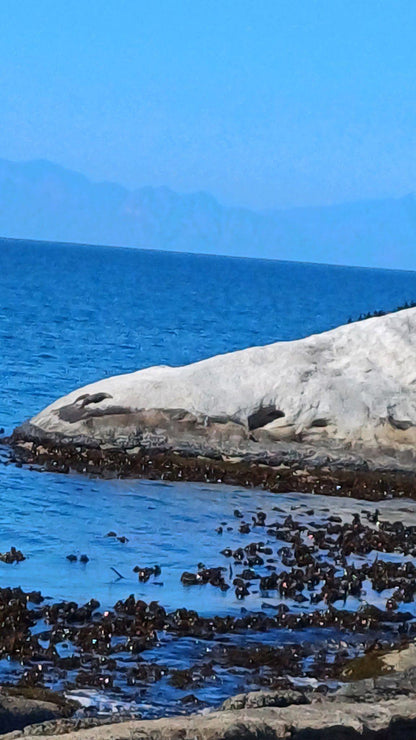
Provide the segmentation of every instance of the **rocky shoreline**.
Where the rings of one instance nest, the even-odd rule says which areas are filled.
[[[3,735],[6,740],[11,740],[47,737],[51,739],[65,736],[79,740],[183,740],[352,740],[413,740],[416,732],[416,668],[409,669],[386,676],[348,684],[331,696],[304,693],[300,691],[261,691],[238,695],[228,700],[216,711],[152,720],[93,718],[57,719],[56,704],[20,698],[20,710],[29,712],[25,715],[27,724]],[[36,718],[36,713],[41,720],[32,724],[30,720]],[[48,712],[55,712],[55,718],[48,717]],[[7,702],[6,696],[0,704]]]
[[[169,611],[156,601],[148,603],[131,595],[104,611],[94,599],[80,605],[72,601],[52,603],[36,591],[26,593],[19,589],[0,589],[0,610],[3,627],[0,633],[0,658],[15,666],[15,692],[42,692],[50,687],[74,699],[79,691],[97,690],[121,702],[125,695],[139,706],[149,706],[151,686],[173,686],[179,701],[164,719],[130,718],[124,713],[117,715],[117,726],[108,725],[115,715],[104,717],[77,709],[74,717],[52,721],[49,714],[40,726],[25,730],[25,736],[76,733],[105,737],[178,738],[305,737],[314,729],[316,737],[375,737],[376,728],[382,738],[407,737],[396,733],[414,729],[416,680],[415,617],[413,608],[416,590],[416,526],[381,519],[376,509],[342,518],[329,512],[323,520],[310,509],[302,517],[298,506],[289,514],[277,507],[272,519],[259,509],[249,525],[242,511],[234,510],[242,546],[220,551],[228,567],[198,567],[197,573],[184,573],[182,579],[187,588],[235,588],[241,595],[242,611],[237,615],[204,616],[185,608]],[[226,700],[220,712],[205,705],[203,688],[220,684],[231,674],[238,675],[238,684],[262,690]],[[181,666],[166,657],[162,647],[176,642],[180,655],[183,644],[188,657]],[[260,610],[244,609],[244,594],[258,587]],[[377,595],[378,605],[359,601],[364,588]],[[156,575],[153,568],[136,569],[140,583]],[[191,642],[198,650],[190,651]]]
[[[102,717],[46,715],[44,723],[23,729],[24,738],[69,734],[85,740],[119,738],[212,740],[240,738],[309,740],[313,738],[403,740],[416,737],[416,683],[415,654],[416,528],[400,521],[380,521],[378,511],[355,515],[346,523],[334,512],[319,522],[311,508],[308,522],[282,510],[272,522],[260,511],[248,521],[237,511],[242,547],[221,549],[226,565],[199,564],[197,572],[183,572],[182,581],[187,587],[234,588],[237,600],[256,592],[262,600],[257,611],[242,609],[239,616],[221,615],[206,617],[185,608],[169,612],[155,601],[148,603],[131,595],[101,613],[99,602],[45,604],[40,594],[0,588],[3,628],[0,632],[0,657],[19,663],[17,690],[56,686],[94,688],[120,695],[128,688],[144,689],[162,680],[179,689],[184,716],[135,720],[102,726]],[[73,392],[49,406],[3,441],[10,453],[4,464],[26,465],[35,470],[65,473],[73,471],[95,477],[119,477],[219,483],[280,493],[301,492],[376,501],[398,497],[416,500],[416,309],[411,309],[301,340],[245,350],[180,368],[153,368],[99,382]],[[228,699],[220,710],[210,711],[198,697],[198,688],[230,671],[238,671],[245,688],[268,689]],[[194,640],[208,646],[208,654],[181,669],[142,657],[166,640]],[[302,633],[336,631],[338,637],[312,641],[294,639]],[[265,637],[281,630],[295,638],[268,645]],[[377,596],[377,605],[361,601],[364,586]],[[16,725],[10,739],[21,737],[22,725]],[[148,577],[149,567],[138,568],[138,577]],[[243,647],[235,637],[250,637]],[[58,652],[63,642],[70,654]],[[404,654],[411,663],[403,667]]]
[[[77,390],[51,404],[3,441],[12,447],[18,460],[61,472],[71,470],[100,476],[158,477],[169,480],[217,481],[278,491],[287,490],[379,498],[393,495],[414,497],[416,464],[416,308],[378,317],[296,341],[251,348],[180,367],[154,367],[106,379]]]
[[[324,494],[330,496],[342,496],[371,501],[378,501],[398,497],[416,499],[416,477],[413,471],[398,469],[370,469],[364,460],[356,462],[341,460],[333,461],[327,456],[323,465],[298,462],[292,448],[291,453],[272,456],[263,454],[243,457],[231,457],[214,454],[210,456],[171,449],[137,449],[133,452],[115,448],[105,449],[65,440],[59,442],[33,439],[26,429],[23,435],[18,428],[11,437],[1,440],[2,444],[11,447],[7,463],[28,465],[39,471],[65,473],[72,471],[95,477],[112,478],[139,478],[210,483],[221,483],[249,488],[260,488],[277,494],[291,492]]]
[[[0,691],[0,733],[8,740],[22,738],[59,737],[63,735],[80,740],[105,740],[139,738],[143,740],[257,740],[330,740],[360,739],[365,740],[411,740],[416,734],[416,686],[415,647],[413,643],[409,647],[380,653],[377,668],[369,658],[360,659],[366,672],[374,673],[367,678],[345,683],[333,692],[321,691],[325,687],[285,688],[255,691],[230,697],[218,709],[197,711],[189,715],[146,720],[126,715],[98,716],[81,715],[78,703],[66,700],[63,696],[40,688],[17,688],[3,687]],[[351,665],[355,671],[357,661],[352,661]]]

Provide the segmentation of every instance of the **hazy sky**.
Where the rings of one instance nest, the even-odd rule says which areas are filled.
[[[46,158],[84,173],[95,180],[110,179],[132,188],[144,185],[167,185],[178,191],[207,190],[224,202],[259,208],[331,203],[370,197],[399,196],[416,189],[416,0],[0,0],[0,157],[16,160]]]

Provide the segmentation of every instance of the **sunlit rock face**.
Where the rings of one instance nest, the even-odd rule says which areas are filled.
[[[255,347],[215,357],[183,367],[159,366],[105,379],[76,390],[47,407],[19,430],[20,435],[88,442],[97,445],[112,445],[126,450],[144,447],[168,447],[202,452],[208,448],[222,454],[259,454],[263,451],[272,452],[283,445],[310,450],[343,450],[344,455],[367,450],[370,457],[385,454],[413,463],[416,435],[416,308],[344,326],[299,340]]]

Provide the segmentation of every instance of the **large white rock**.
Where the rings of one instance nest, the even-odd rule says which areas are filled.
[[[222,423],[224,433],[217,445],[222,446],[227,435],[233,435],[233,447],[245,445],[251,433],[247,431],[247,419],[262,407],[274,407],[282,413],[280,417],[252,433],[255,439],[268,449],[273,448],[273,440],[294,440],[311,445],[325,442],[346,449],[356,446],[371,450],[404,451],[412,455],[416,440],[416,308],[342,326],[330,331],[298,340],[251,348],[215,357],[183,367],[159,366],[101,380],[77,390],[53,403],[31,420],[32,425],[47,433],[56,433],[68,436],[85,435],[106,442],[133,434],[137,418],[130,413],[150,409],[184,409],[197,417],[200,430],[211,423],[207,417],[225,417],[244,426]],[[108,393],[97,401],[84,397]],[[163,420],[152,425],[162,430]],[[241,436],[234,434],[241,427]]]

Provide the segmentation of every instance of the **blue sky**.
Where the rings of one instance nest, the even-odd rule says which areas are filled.
[[[360,199],[402,195],[415,190],[416,140],[416,2],[412,0],[251,0],[87,0],[0,0],[0,157],[16,160],[45,158],[80,171],[95,180],[113,180],[132,188],[144,185],[166,185],[180,192],[205,189],[225,203],[264,208],[335,203]]]

